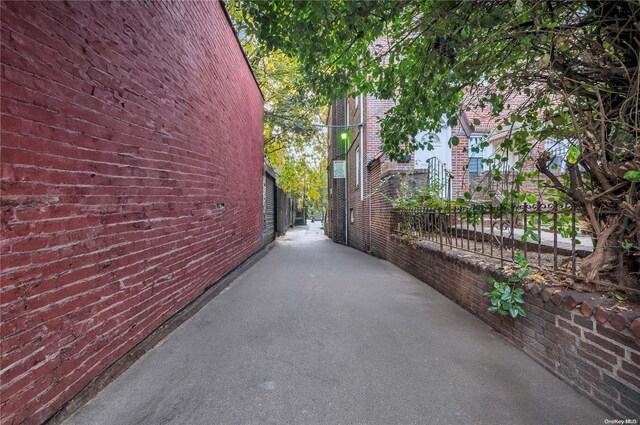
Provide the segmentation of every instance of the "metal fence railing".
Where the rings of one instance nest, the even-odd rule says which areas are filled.
[[[581,234],[583,230],[580,220],[576,219],[576,212],[573,206],[539,202],[535,204],[507,205],[491,205],[453,206],[440,209],[394,209],[396,231],[409,237],[434,242],[442,249],[459,249],[499,260],[501,267],[513,261],[516,251],[524,256],[530,264],[539,268],[567,274],[575,277],[581,260],[593,250],[591,236]]]
[[[426,161],[427,184],[433,187],[437,187],[441,199],[451,200],[452,193],[451,192],[451,185],[452,173],[448,170],[446,166],[438,157],[435,156],[430,158]]]

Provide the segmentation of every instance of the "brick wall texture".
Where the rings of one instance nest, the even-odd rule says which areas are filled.
[[[349,209],[348,214],[348,233],[349,245],[363,251],[367,250],[365,238],[365,231],[367,227],[367,223],[368,215],[366,209],[366,203],[364,197],[366,182],[366,176],[365,157],[367,150],[363,136],[364,127],[350,127],[350,145],[347,155],[347,169],[348,205]],[[353,125],[359,124],[361,120],[361,111],[362,105],[358,104],[357,106],[354,98],[347,98],[349,115],[349,123]],[[357,170],[356,164],[359,159],[359,170]],[[357,151],[361,152],[358,159]],[[356,172],[356,171],[360,172],[358,177]],[[356,185],[356,176],[358,181]]]
[[[381,174],[380,164],[373,162],[370,167],[373,196],[372,212],[373,216],[371,253],[386,259],[434,288],[486,322],[550,371],[609,411],[623,418],[634,419],[640,417],[640,341],[637,329],[626,328],[628,318],[625,312],[615,314],[603,308],[602,300],[591,300],[592,295],[537,284],[527,288],[524,307],[528,317],[519,319],[501,318],[486,311],[490,304],[483,294],[491,289],[484,281],[488,274],[500,279],[498,272],[452,252],[440,251],[437,246],[422,242],[406,241],[393,232],[395,224],[390,203],[382,194],[392,194],[397,177]]]
[[[216,2],[1,2],[2,222],[1,359],[1,423],[41,423],[91,380],[163,322],[260,247],[262,218],[262,122],[263,100],[220,3]]]

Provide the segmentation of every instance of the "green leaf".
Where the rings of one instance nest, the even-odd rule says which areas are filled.
[[[624,177],[627,180],[634,182],[640,182],[640,171],[636,170],[631,170],[633,171],[629,171],[625,172]]]
[[[526,201],[531,204],[532,204],[536,203],[537,199],[537,197],[533,194],[526,194]]]
[[[491,276],[487,276],[485,279],[485,283],[492,284],[494,284],[496,282],[495,278],[494,278]]]
[[[506,286],[503,294],[501,298],[502,300],[506,300],[510,299],[511,294],[510,291],[510,287],[508,286]]]
[[[457,136],[453,136],[450,140],[451,147],[452,146],[457,146],[459,143],[459,138]]]
[[[630,241],[624,241],[626,242],[622,242],[621,245],[622,248],[627,251],[631,250],[634,246]]]
[[[567,160],[570,164],[576,164],[580,155],[580,149],[574,146],[570,146],[568,149]]]
[[[511,308],[510,307],[509,312],[512,318],[513,318],[517,317],[519,313],[517,309],[518,308]]]
[[[527,267],[528,263],[528,262],[525,257],[521,254],[517,252],[515,252],[513,257],[514,261],[522,268]]]
[[[614,292],[613,295],[615,299],[619,301],[623,301],[627,299],[627,297],[622,294],[618,293],[619,292]]]

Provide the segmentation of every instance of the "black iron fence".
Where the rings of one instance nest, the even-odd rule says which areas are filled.
[[[534,204],[506,205],[479,205],[453,206],[440,209],[394,209],[396,231],[408,237],[433,242],[442,249],[457,249],[498,260],[502,268],[507,263],[513,262],[516,252],[525,257],[530,265],[575,277],[579,268],[580,260],[592,252],[593,242],[587,230],[576,216],[576,212],[573,206],[539,202]]]
[[[451,185],[452,173],[448,170],[446,166],[439,158],[434,156],[430,158],[426,161],[427,185],[431,187],[437,188],[438,195],[443,199],[451,200],[452,193],[451,192]]]

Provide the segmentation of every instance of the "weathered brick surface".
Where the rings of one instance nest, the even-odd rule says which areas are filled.
[[[350,147],[348,148],[347,155],[348,179],[347,178],[348,194],[348,239],[349,245],[363,251],[367,251],[368,247],[365,231],[368,227],[368,212],[366,208],[368,204],[364,196],[367,182],[366,157],[367,148],[363,135],[364,131],[364,127],[351,127]],[[349,124],[356,125],[360,123],[361,119],[361,102],[356,103],[354,97],[347,100],[349,107]],[[360,150],[359,167],[360,177],[356,185],[357,170],[356,163],[358,159],[357,150]]]
[[[337,127],[346,125],[346,104],[344,100],[340,100],[335,102],[329,110],[327,121],[332,127],[329,128],[328,135],[331,142],[328,146],[328,201],[326,217],[326,221],[324,225],[325,234],[335,242],[340,243],[346,243],[345,223],[346,219],[345,178],[334,178],[333,174],[334,166],[334,161],[341,161],[346,159],[347,144],[342,141],[338,141],[341,128]]]
[[[596,323],[595,317],[585,318],[580,310],[581,305],[574,301],[587,302],[586,298],[570,292],[559,294],[551,287],[541,291],[539,286],[534,294],[526,292],[524,308],[528,317],[519,319],[501,318],[486,312],[491,303],[482,294],[491,289],[484,279],[489,275],[500,277],[499,273],[464,256],[450,251],[440,251],[437,246],[424,243],[408,242],[392,232],[394,226],[392,209],[384,197],[374,195],[372,209],[374,216],[372,230],[372,250],[375,255],[386,259],[420,279],[473,313],[507,337],[510,341],[564,380],[608,409],[625,417],[634,418],[640,415],[640,405],[637,400],[640,382],[640,340],[634,336],[629,329],[618,331],[609,323]],[[381,165],[374,162],[371,167],[372,187],[379,187]],[[557,306],[551,299],[556,293],[560,299]],[[542,298],[542,294],[548,294],[546,303]],[[564,302],[569,297],[573,302]]]
[[[2,271],[1,314],[2,423],[40,423],[115,360],[119,358],[174,313],[260,247],[262,196],[262,99],[220,3],[95,2],[1,2],[2,105]]]

